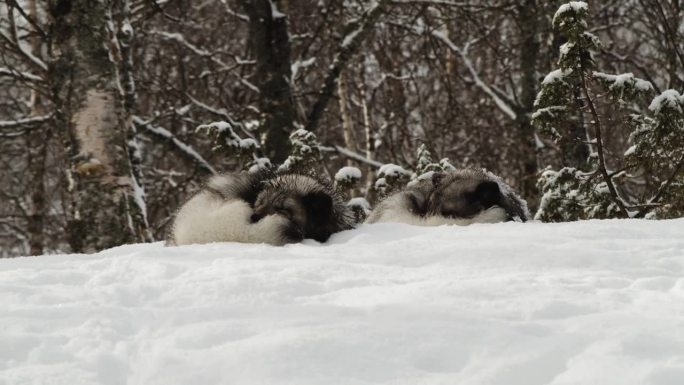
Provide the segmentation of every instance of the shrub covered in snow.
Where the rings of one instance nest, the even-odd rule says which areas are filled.
[[[418,176],[428,172],[442,171],[442,167],[437,163],[433,163],[432,155],[427,148],[425,144],[421,144],[417,152],[417,163],[415,172]]]
[[[357,185],[361,178],[362,174],[361,170],[355,167],[348,167],[348,166],[340,169],[334,176],[336,185],[341,189],[349,189],[353,188]]]
[[[361,197],[351,198],[347,203],[347,205],[351,210],[353,214],[355,223],[363,223],[371,211],[371,207],[369,203],[365,198]]]
[[[609,192],[605,183],[591,183],[592,175],[570,167],[565,167],[558,171],[548,169],[544,171],[538,181],[538,187],[543,195],[535,219],[547,222],[563,222],[581,219],[604,219],[616,217],[618,213],[618,207],[612,200]]]
[[[395,164],[386,164],[381,166],[378,172],[378,178],[376,181],[374,186],[380,196],[385,196],[391,194],[391,193],[400,189],[410,180],[411,173],[400,166]]]
[[[298,129],[290,135],[290,140],[292,148],[291,154],[278,168],[278,172],[289,171],[306,172],[314,168],[315,163],[320,159],[320,145],[315,134],[309,131],[302,129]]]

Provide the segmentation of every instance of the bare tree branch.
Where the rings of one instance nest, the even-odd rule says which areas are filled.
[[[196,151],[189,145],[180,140],[172,133],[162,127],[155,126],[139,117],[134,116],[133,121],[137,126],[145,129],[146,131],[164,139],[173,145],[184,157],[197,164],[197,166],[214,175],[218,172]]]
[[[305,129],[309,131],[314,131],[335,90],[337,80],[347,63],[359,49],[362,43],[366,38],[383,12],[385,7],[389,0],[379,0],[370,8],[366,10],[365,15],[358,26],[352,24],[350,29],[346,34],[338,50],[334,60],[324,80],[322,89],[318,92],[319,96],[308,115]]]

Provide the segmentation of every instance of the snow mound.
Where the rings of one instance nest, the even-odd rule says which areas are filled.
[[[572,384],[639,384],[678,385],[684,376],[684,219],[667,221],[612,220],[560,224],[516,223],[427,228],[398,224],[375,224],[334,235],[326,245],[311,241],[279,248],[265,245],[221,244],[169,247],[160,244],[128,245],[92,255],[61,255],[0,260],[0,384],[166,384],[347,384],[499,384],[503,385]]]

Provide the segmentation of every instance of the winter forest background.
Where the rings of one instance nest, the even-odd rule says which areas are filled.
[[[615,217],[664,218],[684,216],[684,54],[684,4],[678,0],[629,0],[578,2],[521,0],[481,1],[431,0],[98,0],[2,0],[0,10],[0,257],[57,252],[88,252],[121,244],[163,239],[174,210],[212,173],[273,166],[314,168],[332,178],[342,166],[361,170],[339,174],[355,184],[339,186],[350,197],[364,197],[370,202],[428,171],[452,167],[481,166],[501,176],[524,197],[539,220],[554,221]]]

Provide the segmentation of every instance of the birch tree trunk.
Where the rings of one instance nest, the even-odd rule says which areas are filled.
[[[68,161],[65,173],[68,200],[67,235],[69,244],[73,252],[90,252],[126,243],[146,241],[150,238],[145,217],[144,194],[133,176],[127,137],[132,119],[123,102],[124,92],[118,74],[116,59],[120,55],[118,43],[111,29],[117,27],[111,17],[112,7],[126,0],[70,1],[61,0],[54,3],[51,9],[53,35],[50,44],[52,60],[48,68],[52,97],[55,103],[57,124]]]

